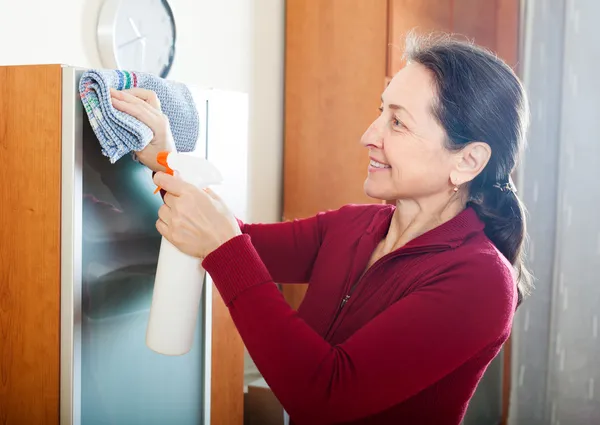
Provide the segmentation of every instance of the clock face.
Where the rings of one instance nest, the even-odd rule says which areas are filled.
[[[99,49],[104,66],[127,70],[148,72],[162,77],[166,77],[172,65],[175,51],[176,30],[173,15],[170,7],[166,0],[106,0],[100,16],[98,32]]]

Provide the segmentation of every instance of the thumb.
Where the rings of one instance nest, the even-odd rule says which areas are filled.
[[[177,177],[164,172],[159,171],[154,175],[153,179],[155,184],[159,187],[172,195],[181,196],[185,190],[187,185],[184,181]]]

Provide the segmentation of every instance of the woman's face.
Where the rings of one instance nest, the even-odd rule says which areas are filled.
[[[381,114],[371,125],[361,138],[361,144],[368,148],[371,161],[364,187],[366,194],[371,197],[384,200],[421,200],[443,193],[447,194],[452,191],[453,186],[450,181],[450,175],[456,164],[456,154],[444,148],[445,132],[433,115],[432,110],[436,97],[433,79],[428,70],[420,64],[411,63],[401,70],[392,80],[382,95]]]

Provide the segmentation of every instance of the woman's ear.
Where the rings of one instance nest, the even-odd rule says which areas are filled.
[[[457,163],[452,177],[462,183],[466,183],[471,181],[481,173],[489,161],[492,152],[490,147],[487,143],[481,142],[471,142],[463,148],[457,153]]]

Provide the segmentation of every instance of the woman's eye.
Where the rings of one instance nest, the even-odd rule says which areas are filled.
[[[394,117],[392,121],[393,125],[396,127],[404,128],[405,127],[404,125],[398,118]]]
[[[404,124],[396,117],[394,116],[391,121],[393,127],[401,129],[405,129],[406,128]],[[384,108],[385,107],[381,106],[378,109],[381,115],[382,114],[384,110]]]

